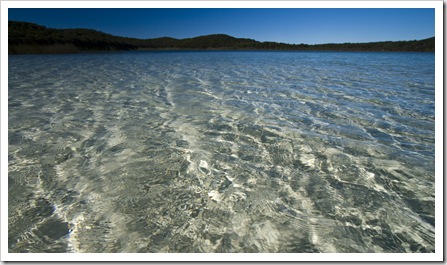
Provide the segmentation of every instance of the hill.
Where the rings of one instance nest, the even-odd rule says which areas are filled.
[[[305,44],[292,44],[272,42],[260,42],[252,39],[242,38],[237,38],[223,34],[215,34],[183,39],[178,39],[167,37],[148,39],[140,39],[115,36],[95,30],[87,29],[54,29],[45,27],[37,24],[25,22],[9,21],[8,26],[8,54],[40,53],[71,53],[105,51],[132,50],[159,50],[163,49],[168,50],[288,50],[311,51],[325,50],[330,51],[419,51],[434,52],[435,48],[435,37],[422,40],[404,41],[395,41],[360,43],[322,44],[311,45]]]

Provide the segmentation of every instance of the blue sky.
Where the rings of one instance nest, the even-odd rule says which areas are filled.
[[[435,36],[435,9],[396,8],[362,8],[358,9],[350,8],[265,8],[261,9],[221,8],[212,9],[208,8],[198,8],[176,9],[167,8],[137,9],[129,8],[103,9],[69,8],[65,9],[43,8],[10,8],[8,14],[8,20],[32,22],[52,28],[88,28],[119,36],[142,38],[170,37],[179,38],[186,38],[210,34],[222,33],[237,37],[251,38],[260,41],[272,41],[290,43],[304,43],[308,44],[327,43],[360,42],[408,40],[421,39]]]

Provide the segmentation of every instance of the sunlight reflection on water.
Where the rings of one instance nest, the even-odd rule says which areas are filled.
[[[9,140],[9,252],[434,252],[434,54],[414,53],[249,52],[130,52],[109,54],[34,56],[9,56]]]

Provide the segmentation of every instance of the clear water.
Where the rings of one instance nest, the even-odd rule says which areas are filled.
[[[126,52],[82,55],[47,55],[9,56],[9,123],[8,226],[9,252],[349,252],[434,252],[435,119],[434,53],[252,52]]]

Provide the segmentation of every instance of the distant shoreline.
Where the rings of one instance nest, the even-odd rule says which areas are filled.
[[[176,39],[168,37],[149,39],[142,39],[119,37],[89,29],[53,29],[32,23],[24,22],[8,21],[8,54],[57,54],[88,53],[122,51],[229,51],[329,51],[352,52],[435,52],[435,37],[421,40],[403,41],[389,41],[362,43],[348,43],[308,44],[292,44],[273,42],[260,42],[252,39],[238,38],[223,34],[215,34],[184,39]]]
[[[8,53],[8,55],[32,55],[45,54],[49,55],[78,54],[92,54],[111,53],[134,52],[334,52],[347,53],[351,52],[366,53],[370,52],[379,53],[396,53],[394,52],[403,53],[434,53],[434,51],[386,51],[388,50],[381,51],[359,50],[290,50],[259,49],[199,49],[163,48],[140,49],[126,50],[87,50],[75,49],[77,50],[69,49],[53,49],[52,46],[35,46],[31,47],[27,46],[25,52],[16,52]],[[22,48],[18,47],[19,51]],[[17,46],[14,48],[17,50]]]
[[[150,49],[122,50],[78,50],[74,51],[70,50],[56,50],[58,51],[51,50],[51,47],[35,47],[36,51],[30,50],[26,52],[20,52],[10,53],[7,55],[53,55],[76,54],[100,54],[132,52],[302,52],[306,53],[319,52],[333,52],[348,53],[352,52],[359,53],[428,53],[434,53],[434,51],[376,51],[354,50],[294,50],[252,49],[173,49],[169,48],[163,49],[164,48]]]

